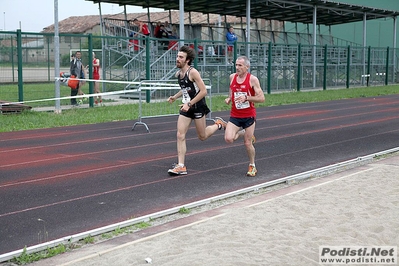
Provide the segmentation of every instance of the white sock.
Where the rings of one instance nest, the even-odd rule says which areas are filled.
[[[182,167],[184,167],[184,164],[179,163],[178,165]]]

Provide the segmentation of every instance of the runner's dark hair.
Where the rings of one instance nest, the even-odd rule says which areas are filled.
[[[185,45],[183,46],[178,50],[181,52],[183,52],[187,54],[186,59],[186,60],[190,60],[188,62],[188,65],[192,66],[191,65],[191,64],[195,58],[196,55],[194,49],[190,48],[192,47],[186,46]]]

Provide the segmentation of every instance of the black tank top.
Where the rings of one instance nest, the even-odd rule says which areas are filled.
[[[181,71],[178,74],[178,82],[182,90],[182,102],[185,103],[189,102],[192,99],[198,94],[200,90],[196,83],[190,80],[189,77],[189,73],[192,68],[191,66],[184,75],[183,78],[180,77]],[[195,104],[197,108],[198,107],[206,104],[205,98],[203,98]]]

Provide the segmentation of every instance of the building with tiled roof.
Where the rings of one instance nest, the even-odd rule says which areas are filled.
[[[173,26],[179,27],[180,14],[179,11],[163,11],[165,12],[136,13],[122,14],[108,14],[102,15],[72,16],[58,22],[58,30],[60,35],[59,42],[59,46],[61,62],[68,62],[71,53],[78,50],[86,49],[88,41],[87,36],[89,34],[96,36],[92,39],[99,42],[98,36],[121,36],[121,39],[112,39],[119,43],[127,43],[129,34],[138,28],[131,22],[136,18],[148,24],[153,34],[157,22],[163,23],[167,21]],[[217,14],[204,14],[196,12],[184,13],[185,39],[212,40],[224,40],[224,36],[228,26],[233,25],[240,40],[245,40],[246,18],[240,18],[232,16],[221,16]],[[48,58],[52,59],[54,55],[54,44],[53,40],[54,24],[43,28],[43,36],[31,40],[28,36],[24,36],[23,41],[24,45],[23,56],[26,62],[35,62]],[[251,27],[255,29],[274,30],[281,28],[282,23],[275,21],[258,20],[251,21]],[[104,27],[102,32],[100,27],[102,18]],[[97,49],[101,48],[101,44],[93,46]],[[45,50],[43,47],[50,48]]]
[[[88,15],[86,16],[73,16],[63,20],[58,23],[60,33],[82,34],[93,33],[100,33],[100,15]],[[132,21],[136,18],[140,20],[155,26],[156,22],[163,22],[167,21],[172,24],[179,25],[179,11],[171,11],[169,12],[151,12],[149,19],[147,13],[131,13],[124,15],[125,14],[103,15],[103,19],[125,20]],[[241,18],[230,16],[223,17],[216,14],[211,14],[207,15],[196,12],[184,13],[184,25],[216,25],[220,24],[223,25],[231,24],[236,25],[246,24],[245,18]],[[54,24],[43,29],[42,33],[50,33],[54,32]]]

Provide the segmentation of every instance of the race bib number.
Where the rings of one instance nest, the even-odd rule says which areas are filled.
[[[183,89],[182,92],[183,92],[182,97],[182,102],[183,104],[187,103],[191,100],[189,95],[186,89]]]
[[[235,102],[235,105],[237,109],[245,109],[250,107],[250,103],[247,101],[242,103]],[[239,97],[244,95],[244,96],[248,94],[245,92],[236,92],[235,91],[234,96],[235,99]]]

